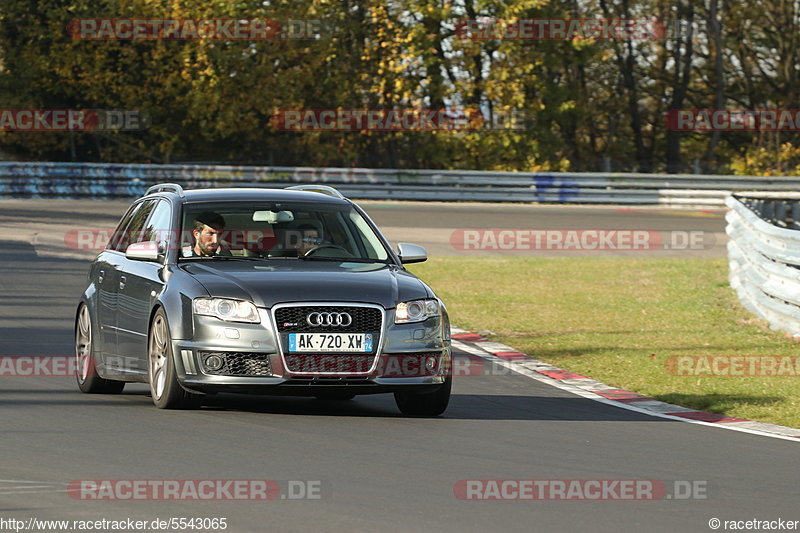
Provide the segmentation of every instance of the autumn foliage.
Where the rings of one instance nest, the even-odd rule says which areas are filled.
[[[0,100],[2,109],[73,109],[134,110],[148,116],[147,127],[138,131],[110,130],[43,132],[0,131],[0,151],[19,159],[136,162],[215,162],[270,165],[520,170],[680,172],[794,174],[800,166],[800,150],[795,131],[674,131],[665,116],[683,109],[798,109],[797,37],[800,15],[791,3],[772,0],[724,3],[717,0],[649,0],[568,2],[553,0],[280,0],[271,3],[240,0],[4,0],[0,6]],[[357,110],[465,110],[483,115],[477,127],[412,129],[319,128],[304,131],[278,126],[276,118],[297,110]],[[112,29],[150,38],[119,38],[104,21],[128,21]],[[203,39],[201,21],[223,20]],[[514,115],[516,123],[498,128],[494,117]]]

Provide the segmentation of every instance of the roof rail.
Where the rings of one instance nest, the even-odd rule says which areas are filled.
[[[163,192],[173,192],[177,194],[181,197],[184,197],[184,191],[181,185],[173,183],[163,183],[161,184],[155,185],[148,188],[144,196],[156,193]]]
[[[346,199],[339,191],[334,188],[326,185],[305,184],[287,187],[286,189],[306,191],[309,192],[314,192],[328,195],[337,198],[342,199]]]

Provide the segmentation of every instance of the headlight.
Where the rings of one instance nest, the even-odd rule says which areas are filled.
[[[260,322],[259,314],[255,305],[251,302],[247,301],[218,298],[198,298],[194,300],[194,313],[200,315],[212,316],[225,321],[256,323]]]
[[[395,324],[406,323],[410,323],[423,321],[431,317],[438,316],[440,311],[438,301],[433,299],[427,299],[423,300],[415,300],[407,302],[402,302],[397,304],[395,314]]]

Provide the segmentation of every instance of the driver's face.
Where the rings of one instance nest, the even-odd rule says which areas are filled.
[[[302,238],[297,247],[298,251],[298,255],[303,255],[316,246],[320,243],[320,240],[318,231],[313,229],[303,230]]]
[[[195,251],[198,255],[205,256],[211,256],[215,254],[219,247],[219,230],[206,225],[205,224],[201,230],[194,230],[193,233],[196,243],[195,247]]]

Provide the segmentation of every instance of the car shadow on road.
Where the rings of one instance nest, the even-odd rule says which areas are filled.
[[[601,421],[665,421],[667,420],[577,397],[558,397],[468,394],[453,394],[447,411],[439,418],[458,420],[506,420]],[[205,398],[202,411],[235,411],[303,416],[404,417],[395,406],[392,394],[358,396],[350,401],[333,401],[302,397],[268,396],[255,396],[228,394],[219,394]]]
[[[568,396],[469,394],[453,394],[447,411],[438,418],[457,420],[608,421],[668,421],[663,419],[584,398]],[[234,412],[305,416],[403,418],[391,394],[363,395],[347,401],[324,400],[306,397],[257,395],[220,393],[206,396],[199,411],[185,411],[187,416],[194,412]],[[118,395],[86,394],[70,388],[45,389],[35,388],[28,389],[16,388],[0,389],[0,405],[28,405],[33,406],[66,405],[132,407],[154,410],[147,386],[143,384],[129,384],[125,391]]]

